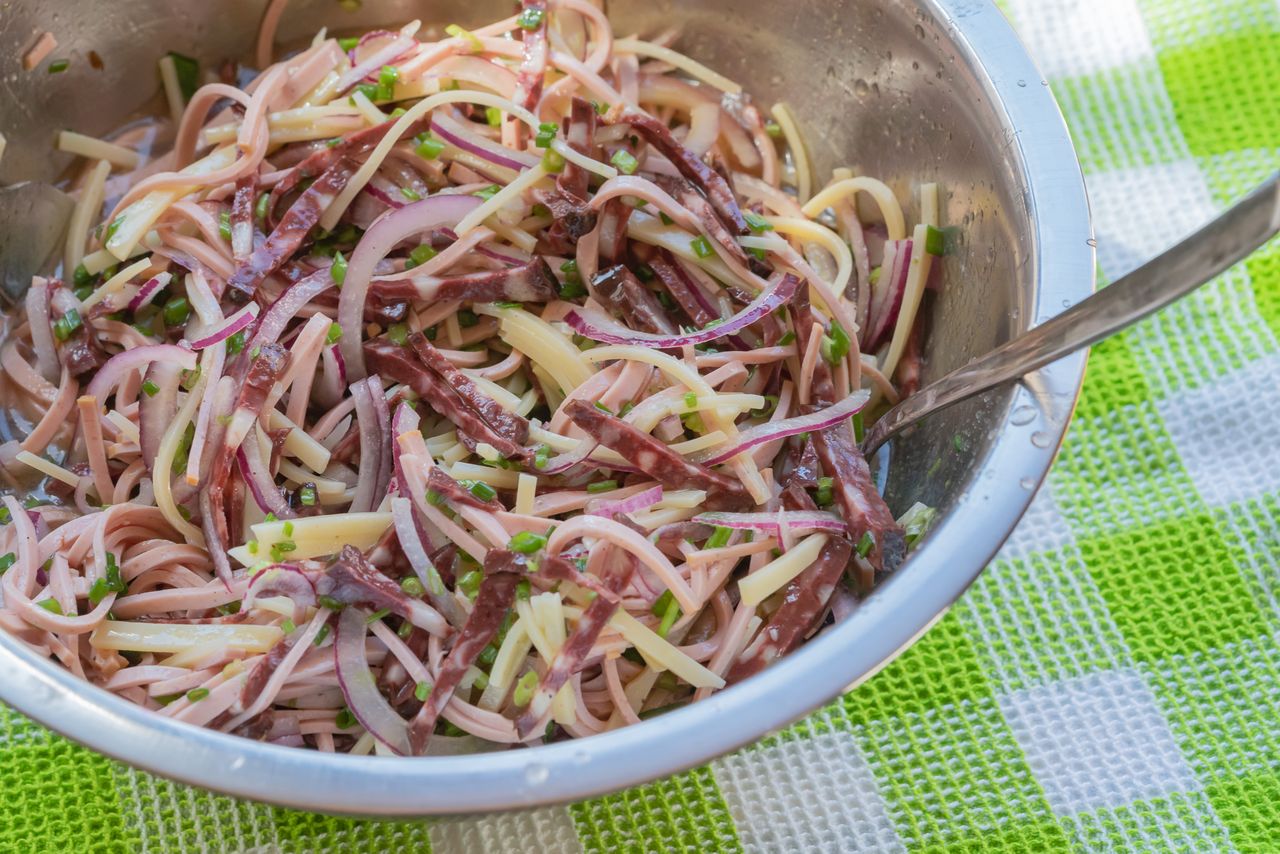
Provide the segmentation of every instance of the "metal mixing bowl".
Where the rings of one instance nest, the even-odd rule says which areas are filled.
[[[1049,466],[1073,406],[1085,366],[1082,353],[1027,378],[1024,388],[1004,390],[947,411],[895,443],[885,493],[897,513],[918,499],[942,511],[925,544],[850,617],[763,673],[691,707],[587,740],[474,756],[417,759],[353,757],[266,745],[166,720],[83,682],[0,634],[0,699],[74,740],[138,767],[225,793],[315,810],[387,816],[486,811],[583,798],[684,770],[780,728],[874,673],[929,626],[977,575],[1012,530]],[[932,304],[926,382],[1091,293],[1095,265],[1083,182],[1064,124],[1048,90],[1003,18],[988,0],[813,0],[753,4],[735,0],[611,0],[609,11],[619,33],[682,27],[679,48],[741,82],[765,104],[785,98],[802,119],[820,176],[844,164],[886,180],[907,200],[922,181],[940,181],[948,246],[941,291]],[[156,59],[172,49],[213,62],[250,53],[262,0],[9,0],[0,41],[0,127],[9,141],[0,169],[2,180],[52,179],[69,161],[51,148],[58,128],[104,134],[157,93]],[[332,0],[295,0],[282,22],[281,42],[306,39],[322,24],[343,31],[419,18],[436,26],[490,21],[510,12],[510,1],[368,0],[354,13]],[[30,39],[48,29],[72,67],[60,75],[22,71],[19,58]],[[99,71],[87,59],[91,49],[103,60]]]

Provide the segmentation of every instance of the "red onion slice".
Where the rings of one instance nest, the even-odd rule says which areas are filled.
[[[785,526],[790,531],[812,530],[841,533],[847,529],[846,522],[834,514],[822,511],[783,511],[771,513],[765,512],[757,513],[707,512],[693,517],[692,521],[722,527],[741,530],[756,530],[769,531],[779,536],[781,527]]]
[[[202,337],[190,342],[191,348],[198,351],[222,342],[250,326],[259,313],[259,308],[257,302],[250,302],[218,326]]]
[[[34,352],[39,372],[46,380],[56,384],[59,380],[59,364],[52,327],[49,281],[43,277],[38,276],[33,278],[31,286],[26,295],[25,304]]]
[[[693,333],[682,335],[661,335],[634,331],[620,325],[600,312],[586,308],[574,308],[565,317],[565,321],[579,334],[596,341],[609,344],[646,346],[661,349],[674,349],[704,343],[733,334],[760,320],[792,298],[799,285],[799,279],[790,275],[784,275],[773,282],[741,311],[718,324]]]
[[[769,441],[803,433],[824,430],[850,417],[861,409],[870,398],[869,390],[858,390],[828,408],[796,417],[768,422],[742,430],[730,446],[722,448],[713,448],[690,456],[690,460],[705,465],[716,465],[758,445]]]
[[[111,357],[99,370],[87,388],[85,393],[96,398],[99,404],[103,404],[109,392],[118,385],[131,371],[138,370],[154,362],[163,361],[175,364],[185,370],[193,370],[197,364],[195,352],[182,346],[166,344],[156,344],[137,347],[123,351]]]
[[[127,310],[132,313],[150,303],[154,296],[168,284],[171,278],[171,273],[164,272],[147,280],[140,288],[128,304]]]
[[[350,379],[363,379],[366,373],[363,350],[363,311],[370,281],[377,264],[391,252],[394,247],[407,237],[434,229],[453,226],[484,201],[475,196],[459,194],[438,194],[398,209],[389,210],[372,223],[361,239],[351,256],[339,300],[338,320],[343,333],[340,345]]]
[[[538,159],[530,155],[515,151],[466,129],[464,125],[444,115],[434,115],[431,122],[431,130],[444,140],[458,148],[495,165],[518,171],[522,171],[537,164]]]
[[[254,347],[276,342],[288,324],[304,306],[321,293],[330,288],[335,286],[329,270],[325,268],[317,271],[296,282],[287,289],[276,299],[262,316],[252,340],[246,346],[246,351],[251,351]]]
[[[354,401],[359,430],[360,459],[356,491],[349,509],[353,513],[369,511],[374,507],[377,499],[378,480],[381,463],[383,445],[382,441],[383,431],[379,425],[378,414],[373,402],[369,386],[363,381],[356,381],[350,389]]]
[[[872,287],[870,304],[868,312],[868,334],[862,339],[861,346],[865,352],[872,352],[882,344],[892,328],[898,314],[905,291],[913,249],[912,240],[886,241],[880,277]]]
[[[350,711],[365,729],[376,739],[396,754],[403,755],[410,753],[410,747],[407,723],[394,710],[378,690],[366,656],[367,613],[361,609],[349,606],[340,611],[334,647],[335,669],[338,683]]]
[[[284,498],[272,475],[263,460],[256,441],[250,441],[240,445],[236,452],[237,460],[241,474],[259,508],[264,512],[274,513],[280,519],[294,518],[296,514]]]
[[[402,31],[385,46],[375,51],[368,57],[342,75],[337,84],[337,93],[343,94],[372,74],[380,70],[382,66],[390,64],[412,48],[416,43],[413,38]]]
[[[657,485],[651,488],[624,499],[618,500],[601,500],[589,502],[586,508],[586,512],[592,515],[614,518],[619,515],[634,512],[648,508],[662,500],[663,494],[661,485]]]
[[[253,576],[245,596],[243,605],[245,609],[251,607],[255,599],[276,596],[285,596],[292,599],[297,607],[308,607],[317,605],[317,597],[315,585],[311,578],[299,568],[291,564],[281,564],[277,563],[264,568]]]

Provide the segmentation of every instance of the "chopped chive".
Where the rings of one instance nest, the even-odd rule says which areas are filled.
[[[508,544],[508,548],[513,551],[524,554],[533,554],[543,548],[547,542],[546,536],[527,531],[519,531],[511,538]]]
[[[347,261],[341,252],[335,252],[333,263],[330,268],[330,275],[333,281],[340,287],[344,281],[348,266]]]
[[[40,607],[56,615],[64,615],[64,612],[57,600],[50,598],[39,601],[36,604]]]
[[[171,51],[167,55],[172,58],[176,75],[184,101],[189,102],[200,85],[199,64],[196,60],[188,56]]]
[[[383,65],[379,73],[378,82],[376,89],[377,100],[389,101],[394,99],[394,92],[395,86],[399,78],[399,72],[396,67],[389,65]]]
[[[296,630],[296,625],[292,619],[286,618],[281,624],[282,631],[286,634],[290,634]]]
[[[557,151],[553,148],[548,147],[544,152],[542,159],[542,165],[545,171],[549,173],[559,173],[563,171],[565,164],[565,158]]]
[[[186,298],[181,296],[175,296],[165,303],[163,310],[164,323],[168,326],[175,327],[185,324],[191,313],[191,308]]]
[[[332,611],[339,611],[345,608],[345,603],[329,595],[320,595],[317,600],[319,605]]]
[[[445,505],[446,501],[445,496],[438,491],[429,489],[426,494],[426,499],[429,504],[436,507],[441,507]]]
[[[321,628],[312,644],[317,647],[321,646],[330,633],[331,629],[329,625],[325,624]]]
[[[104,236],[104,243],[109,242],[114,236],[123,222],[124,219],[123,215],[116,217],[107,227]]]
[[[450,24],[445,29],[446,34],[452,37],[461,38],[467,41],[472,52],[479,53],[483,51],[484,47],[480,39],[470,32],[455,24]]]
[[[471,194],[487,201],[491,199],[502,189],[498,184],[492,184]]]
[[[406,264],[406,269],[418,266],[434,258],[438,253],[434,248],[426,244],[422,244],[410,252],[409,258]]]
[[[96,607],[111,591],[108,583],[105,578],[98,578],[93,582],[88,593],[89,602]]]
[[[790,344],[796,340],[796,336],[794,331],[788,330],[779,340],[777,343],[778,346],[785,346]]]
[[[152,380],[144,380],[141,387],[143,392],[149,397],[153,397],[159,392],[159,388]]]
[[[264,191],[258,198],[255,205],[255,218],[260,222],[265,221],[269,212],[270,194]]]
[[[70,62],[66,59],[58,59],[60,60],[55,60],[48,65],[48,74],[55,74],[64,72],[69,68]]]
[[[598,115],[604,116],[610,110],[610,104],[599,102],[592,100],[591,102]]]
[[[875,539],[871,531],[866,531],[859,541],[856,548],[857,554],[861,557],[865,557],[871,552],[875,545]]]
[[[208,697],[210,692],[208,688],[201,687],[188,691],[186,695],[188,701],[195,703]]]
[[[243,351],[246,340],[245,330],[241,330],[228,337],[225,343],[226,356],[234,356]]]
[[[665,639],[675,622],[680,617],[682,610],[673,597],[667,604],[662,615],[660,623],[657,630],[657,634]]]
[[[406,595],[414,597],[421,597],[425,592],[424,584],[415,576],[410,576],[401,580],[400,585],[401,589]]]
[[[405,346],[407,339],[409,333],[408,328],[405,324],[397,323],[390,326],[387,331],[387,338],[393,343],[399,346]]]
[[[272,560],[276,562],[280,562],[284,560],[285,555],[298,549],[296,543],[290,540],[285,540],[272,545],[270,549]]]
[[[832,321],[830,333],[823,336],[820,345],[820,351],[825,361],[835,366],[848,355],[851,345],[851,340],[841,324],[837,321]]]
[[[468,490],[477,498],[482,501],[490,501],[496,498],[497,494],[496,490],[490,485],[482,481],[473,481]]]
[[[830,505],[834,499],[834,479],[831,477],[823,477],[818,479],[818,483],[815,497],[815,501],[821,506]]]
[[[6,571],[16,563],[16,555],[13,551],[0,556],[0,574]]]
[[[516,598],[521,601],[529,601],[531,594],[531,585],[527,579],[523,579],[517,584],[516,591]]]
[[[777,122],[771,120],[766,122],[764,128],[768,136],[776,139],[782,137],[782,130],[780,126]]]
[[[545,445],[539,445],[535,451],[534,456],[534,468],[541,469],[545,468],[549,460],[549,448]]]
[[[852,419],[855,441],[861,442],[865,435],[865,430],[863,412],[857,412],[852,417]]]
[[[500,127],[502,123],[502,109],[491,106],[486,108],[485,112],[487,124],[492,127]]]
[[[481,570],[471,570],[458,578],[457,583],[458,590],[462,591],[468,598],[473,600],[477,597],[483,577]]]
[[[618,149],[611,158],[610,161],[618,170],[624,174],[629,175],[633,174],[637,171],[639,163],[635,156],[624,149]]]
[[[422,681],[416,684],[414,694],[415,698],[420,702],[426,702],[434,686],[430,682]]]
[[[343,51],[348,52],[352,50],[358,46],[360,39],[361,38],[353,36],[354,37],[342,37],[337,40],[340,47]]]
[[[219,214],[219,232],[223,239],[229,242],[232,236],[232,232],[229,212],[224,211]]]
[[[945,250],[945,246],[944,233],[940,230],[931,225],[926,227],[925,252],[934,256],[940,256],[944,254]]]
[[[538,132],[535,137],[535,144],[537,148],[548,149],[558,133],[559,127],[556,123],[551,122],[540,123]]]
[[[416,137],[417,144],[414,151],[421,157],[426,160],[432,160],[437,158],[443,150],[445,146],[444,142],[431,136],[429,133],[425,132]]]
[[[704,549],[714,549],[721,548],[727,545],[732,533],[732,529],[722,526],[715,526],[713,532],[704,545]]]
[[[259,544],[256,539],[254,540],[250,540],[245,544],[250,554],[256,555],[259,551]]]
[[[344,708],[337,713],[335,720],[335,725],[341,729],[348,729],[357,725],[358,721],[349,709]]]
[[[661,221],[664,225],[669,226],[674,224],[674,220],[664,212],[659,212],[659,216]]]
[[[705,236],[699,236],[691,241],[691,248],[697,257],[702,258],[708,258],[713,254],[713,250]]]
[[[366,620],[366,625],[372,625],[378,622],[391,613],[390,608],[382,608],[372,613]]]
[[[95,278],[92,274],[90,274],[84,264],[80,262],[73,271],[73,282],[78,287],[82,287],[90,285],[94,282]]]
[[[66,341],[76,330],[82,326],[82,320],[78,310],[72,308],[62,315],[53,325],[53,331],[56,338],[60,341]]]
[[[327,343],[334,344],[342,338],[342,328],[337,322],[331,323],[331,324],[326,336]]]
[[[517,25],[527,31],[537,30],[543,23],[545,16],[545,10],[533,8],[527,8],[517,18]]]
[[[745,211],[743,215],[745,220],[752,231],[758,234],[767,231],[774,230],[774,226],[763,217],[750,211]]]
[[[684,396],[684,402],[687,409],[696,409],[698,402],[698,395],[694,392],[687,392]]]
[[[406,620],[401,623],[396,632],[397,636],[402,639],[407,639],[412,634],[413,628],[413,624]]]
[[[524,706],[528,704],[532,698],[538,684],[538,674],[534,671],[529,671],[521,676],[516,685],[512,698],[514,703],[518,706]]]
[[[658,616],[662,615],[674,600],[674,595],[670,589],[664,591],[655,601],[650,610],[653,615]]]
[[[523,307],[522,302],[512,301],[497,301],[493,304],[498,308],[515,309],[519,309]]]
[[[618,481],[611,479],[593,483],[586,485],[586,492],[594,494],[610,491],[618,488]]]
[[[399,189],[403,197],[409,201],[420,201],[422,197],[415,189],[408,187],[403,187]]]

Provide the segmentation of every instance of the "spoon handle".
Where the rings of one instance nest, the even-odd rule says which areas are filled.
[[[1219,217],[1146,263],[1058,315],[932,383],[892,408],[871,427],[862,444],[863,453],[871,453],[890,437],[936,411],[1001,384],[1016,379],[1073,352],[1108,337],[1190,293],[1248,255],[1280,231],[1280,172]]]

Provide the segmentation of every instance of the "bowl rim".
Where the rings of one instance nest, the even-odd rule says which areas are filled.
[[[644,722],[581,740],[487,754],[423,758],[355,757],[275,746],[170,720],[84,682],[0,631],[0,699],[55,731],[98,752],[162,776],[234,796],[308,810],[349,815],[399,817],[502,811],[590,798],[695,767],[786,726],[876,673],[938,620],[988,563],[1025,511],[1060,446],[1083,379],[1086,355],[1080,352],[1026,377],[1007,407],[999,436],[974,474],[960,504],[930,532],[928,543],[911,558],[911,569],[888,580],[850,616],[764,672],[696,704]],[[1035,266],[1035,295],[1020,324],[1038,322],[1092,293],[1095,267],[1089,211],[1081,172],[1060,109],[1007,21],[989,0],[920,0],[921,8],[951,32],[957,49],[978,77],[1020,160],[1030,221],[1029,254]],[[1031,404],[1038,415],[1028,423],[1013,423],[1009,413]]]

